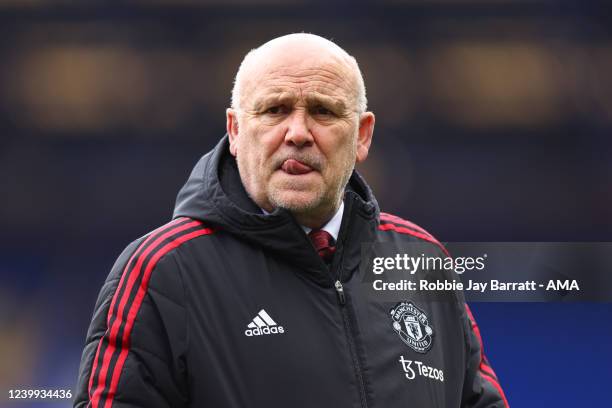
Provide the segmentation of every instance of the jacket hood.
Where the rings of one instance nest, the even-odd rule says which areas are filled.
[[[235,159],[229,152],[229,141],[227,133],[219,142],[214,149],[206,154],[198,161],[186,183],[178,194],[173,217],[187,217],[200,220],[212,226],[235,235],[240,238],[293,259],[297,256],[306,256],[311,259],[314,252],[309,240],[290,212],[280,208],[269,214],[263,214],[260,208],[251,200],[242,184]],[[357,218],[367,222],[378,222],[379,208],[370,188],[357,172],[353,171],[346,189],[344,200],[345,209],[339,239],[344,238],[345,244],[350,237],[343,230],[354,229],[347,226],[349,218],[352,224]],[[317,257],[314,267],[319,268],[321,262]]]

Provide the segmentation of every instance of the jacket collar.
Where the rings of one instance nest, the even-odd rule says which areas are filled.
[[[219,142],[214,149],[206,154],[198,161],[186,183],[178,193],[173,218],[184,216],[200,220],[273,253],[293,264],[299,259],[300,269],[322,284],[329,285],[331,281],[325,265],[317,255],[307,237],[290,212],[284,209],[277,209],[269,214],[263,214],[247,194],[242,184],[234,157],[229,152],[229,140],[226,134]],[[354,270],[359,261],[361,243],[372,242],[379,215],[379,208],[370,188],[358,173],[354,171],[347,186],[344,199],[345,206],[337,244],[344,280]]]

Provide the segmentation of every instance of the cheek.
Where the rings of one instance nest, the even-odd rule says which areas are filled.
[[[349,126],[343,126],[328,132],[328,136],[324,140],[326,155],[332,160],[330,164],[338,166],[344,163],[349,158],[355,154],[356,140],[357,137],[356,130]],[[338,163],[339,159],[342,163]]]
[[[252,127],[244,125],[238,140],[237,149],[238,155],[243,162],[251,169],[255,166],[258,166],[258,162],[260,161],[261,149],[260,143],[258,141],[259,137]]]
[[[246,163],[246,166],[251,174],[252,177],[259,179],[268,177],[268,176],[271,171],[270,167],[272,162],[271,158],[271,154],[267,146],[263,142],[256,139],[253,139],[244,144],[242,152],[244,156],[243,159]]]

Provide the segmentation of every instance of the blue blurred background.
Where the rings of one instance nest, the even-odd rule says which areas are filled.
[[[444,241],[612,241],[612,7],[608,1],[494,0],[356,0],[352,1],[142,0],[104,1],[0,0],[0,372],[0,406],[8,405],[8,388],[74,388],[85,335],[96,296],[115,258],[127,243],[170,219],[175,196],[194,163],[223,135],[233,76],[244,53],[275,36],[304,30],[331,38],[357,58],[365,76],[370,108],[377,116],[374,145],[368,162],[360,168],[373,187],[383,209],[415,221]],[[608,406],[612,366],[612,304],[522,304],[484,303],[472,305],[483,332],[486,350],[513,407]],[[16,406],[68,406],[64,403],[21,402]]]

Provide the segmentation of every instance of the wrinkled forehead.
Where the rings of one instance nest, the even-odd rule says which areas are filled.
[[[253,81],[249,87],[245,89],[244,102],[250,106],[257,107],[263,104],[274,102],[289,104],[305,103],[311,105],[321,103],[335,105],[339,108],[345,108],[355,102],[356,95],[350,82],[340,73],[329,69],[314,68],[301,70],[275,71],[261,76],[257,81]]]
[[[290,102],[295,103],[299,101],[310,103],[320,101],[346,107],[356,106],[358,88],[355,71],[348,60],[330,53],[302,52],[277,55],[263,55],[251,63],[243,78],[241,99],[246,108],[254,108],[265,101],[277,99],[282,102]]]

